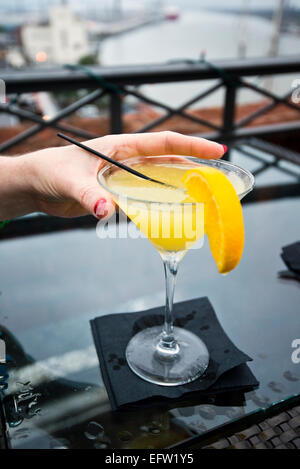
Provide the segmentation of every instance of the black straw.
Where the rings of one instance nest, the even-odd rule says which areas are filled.
[[[164,182],[153,179],[129,167],[118,161],[114,160],[107,156],[97,151],[66,135],[61,133],[57,133],[57,137],[58,136],[83,149],[103,159],[108,162],[117,166],[122,169],[127,171],[134,175],[149,181],[153,182],[170,187],[174,187],[168,184],[164,183]]]

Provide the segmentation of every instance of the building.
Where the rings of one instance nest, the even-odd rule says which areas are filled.
[[[69,5],[63,4],[63,5],[51,7],[49,11],[49,21],[42,23],[29,23],[24,25],[21,30],[21,41],[24,54],[29,61],[40,63],[52,63],[56,64],[75,63],[81,58],[89,53],[88,34],[83,20],[77,14],[73,12]]]

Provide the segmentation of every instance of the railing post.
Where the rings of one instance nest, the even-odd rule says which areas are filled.
[[[122,133],[123,129],[122,128],[122,98],[120,94],[115,92],[111,92],[110,95],[110,130],[111,134],[117,134]]]
[[[237,89],[236,85],[233,83],[224,83],[225,87],[225,98],[223,115],[223,119],[222,138],[225,142],[230,144],[232,140],[235,118],[236,103]],[[224,156],[223,159],[230,160],[230,148]]]

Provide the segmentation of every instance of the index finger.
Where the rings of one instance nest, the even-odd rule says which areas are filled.
[[[172,154],[177,155],[192,156],[200,158],[214,159],[222,157],[227,148],[220,144],[203,138],[184,135],[176,132],[168,131],[164,131],[162,132],[158,132],[139,134],[134,134],[130,135],[132,142],[132,150],[136,150],[136,154],[132,154],[132,156],[146,156],[167,155]]]

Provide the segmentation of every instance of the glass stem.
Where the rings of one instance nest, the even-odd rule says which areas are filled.
[[[178,267],[178,260],[171,257],[163,260],[164,264],[165,277],[166,285],[166,297],[165,316],[165,320],[163,330],[159,342],[157,346],[157,351],[159,355],[159,358],[165,359],[169,359],[173,358],[177,355],[179,351],[179,347],[174,336],[173,331],[173,305],[174,291],[176,282],[176,278]]]

